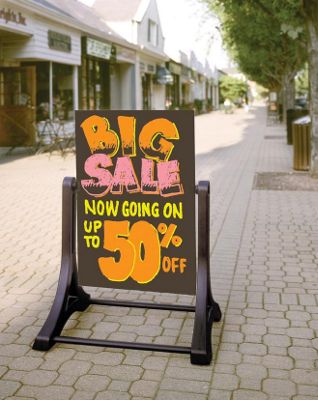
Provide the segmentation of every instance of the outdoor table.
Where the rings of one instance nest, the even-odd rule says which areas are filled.
[[[37,136],[37,142],[35,148],[36,154],[40,154],[44,152],[52,152],[58,150],[63,157],[68,149],[74,147],[75,141],[75,137],[73,129],[67,132],[65,126],[65,121],[57,119],[47,119],[36,124]]]

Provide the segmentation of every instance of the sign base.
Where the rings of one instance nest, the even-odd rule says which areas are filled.
[[[62,258],[60,274],[55,298],[51,309],[46,321],[36,338],[33,345],[33,350],[48,351],[55,343],[62,343],[117,348],[121,348],[167,352],[185,354],[190,354],[191,363],[199,365],[209,365],[212,359],[212,349],[211,336],[212,324],[221,320],[222,315],[219,305],[213,299],[210,283],[210,187],[209,181],[200,181],[196,187],[196,192],[198,196],[198,259],[196,293],[196,306],[187,305],[167,304],[96,299],[87,294],[78,283],[77,274],[75,236],[76,178],[65,177],[63,183],[62,222]],[[166,345],[148,343],[128,342],[104,340],[66,336],[61,335],[64,326],[71,314],[76,311],[85,311],[90,304],[114,306],[191,312],[195,313],[191,347]]]

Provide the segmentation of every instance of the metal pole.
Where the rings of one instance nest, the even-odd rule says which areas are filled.
[[[52,121],[53,117],[53,64],[51,60],[49,63],[49,117]]]

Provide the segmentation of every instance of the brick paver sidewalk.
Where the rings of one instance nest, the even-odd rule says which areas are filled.
[[[0,316],[0,399],[88,399],[136,399],[184,400],[191,399],[236,400],[318,400],[318,268],[318,192],[252,190],[255,171],[291,171],[291,151],[281,136],[285,133],[281,127],[267,127],[264,108],[255,108],[248,114],[238,111],[230,116],[217,112],[196,118],[197,179],[210,179],[212,186],[212,284],[216,300],[220,302],[224,315],[223,321],[213,326],[214,362],[208,367],[191,366],[188,356],[161,353],[60,345],[45,353],[33,351],[31,345],[46,317],[54,297],[59,270],[61,215],[61,184],[63,176],[74,175],[74,157],[43,156],[0,159],[0,283],[1,291]],[[193,321],[191,314],[165,311],[112,308],[93,306],[84,314],[74,314],[67,326],[67,333],[79,336],[185,345],[190,344]],[[192,297],[135,292],[89,290],[97,296],[185,303],[194,302]]]

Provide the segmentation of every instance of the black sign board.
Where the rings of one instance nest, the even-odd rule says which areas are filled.
[[[192,111],[76,111],[76,153],[78,189],[77,193],[78,239],[78,271],[80,284],[88,286],[142,290],[186,294],[195,294],[196,282],[195,198],[194,135],[194,116]]]
[[[210,187],[209,181],[201,181],[194,185],[194,120],[192,111],[76,111],[77,178],[65,177],[63,181],[62,208],[62,253],[60,274],[55,299],[48,317],[32,345],[34,350],[46,351],[56,343],[167,352],[190,355],[191,363],[199,365],[210,364],[212,357],[211,331],[213,322],[221,321],[222,314],[219,306],[213,299],[210,283]],[[152,343],[118,341],[63,335],[62,330],[69,317],[76,311],[85,311],[90,304],[188,312],[194,312],[194,320],[191,347]],[[101,298],[93,298],[81,285],[166,292],[196,295],[195,305],[160,303]],[[195,216],[195,193],[197,194],[198,218],[198,264],[196,269]],[[77,239],[75,231],[77,225]]]
[[[48,30],[48,44],[49,48],[60,51],[67,52],[71,52],[71,36],[59,33],[59,32]]]

